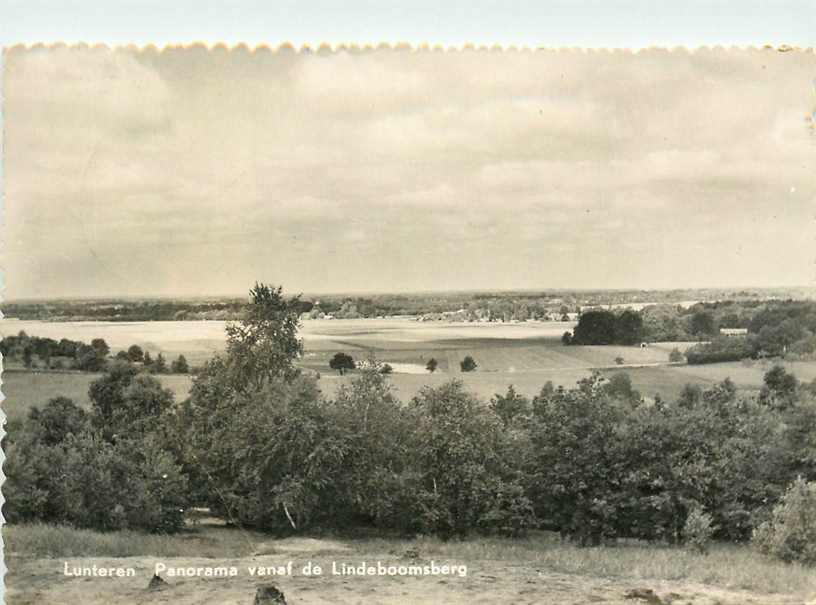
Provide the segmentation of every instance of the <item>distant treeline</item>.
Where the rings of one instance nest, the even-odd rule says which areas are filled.
[[[645,341],[706,341],[690,348],[685,355],[690,363],[706,363],[783,355],[793,358],[809,358],[816,354],[816,302],[787,300],[783,301],[731,301],[697,304],[687,309],[670,305],[658,305],[647,307],[641,311],[623,310],[617,311],[593,310],[582,313],[573,332],[564,334],[564,344],[600,345],[611,344],[630,345]],[[745,335],[722,335],[720,331],[724,329],[744,328]]]
[[[93,339],[90,344],[63,338],[59,340],[28,335],[23,330],[16,335],[7,336],[0,340],[0,351],[5,359],[21,362],[27,369],[42,369],[59,370],[66,369],[91,372],[99,372],[105,370],[111,360],[111,349],[105,340],[101,338]],[[138,345],[133,345],[126,350],[117,352],[115,359],[136,363],[151,373],[159,374],[166,373],[188,373],[190,369],[185,356],[181,355],[169,364],[161,353],[154,358]]]
[[[812,291],[804,289],[738,290],[719,289],[687,290],[678,289],[669,291],[625,290],[570,291],[564,290],[536,291],[462,292],[401,294],[379,294],[362,296],[328,295],[301,297],[297,303],[298,313],[308,313],[315,317],[331,316],[340,319],[372,318],[383,316],[425,316],[429,319],[452,319],[462,321],[517,321],[559,319],[592,307],[606,305],[640,305],[647,303],[674,304],[678,301],[699,300],[732,300],[758,303],[767,298],[806,298],[813,295]],[[84,320],[107,321],[240,320],[246,311],[246,302],[240,298],[211,300],[86,300],[20,301],[2,304],[5,316],[25,320],[80,321]]]

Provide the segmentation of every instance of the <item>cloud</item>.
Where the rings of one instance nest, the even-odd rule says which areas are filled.
[[[5,80],[6,263],[9,296],[237,292],[256,279],[274,279],[298,290],[594,286],[762,283],[809,280],[816,244],[800,234],[812,222],[814,138],[804,119],[812,109],[812,54],[757,51],[446,53],[380,51],[318,55],[176,50],[164,53],[42,48],[9,52]],[[768,271],[769,257],[778,258],[786,273]]]

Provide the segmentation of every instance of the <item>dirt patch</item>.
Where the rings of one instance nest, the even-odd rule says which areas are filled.
[[[55,559],[11,559],[7,579],[8,603],[15,605],[42,605],[80,603],[84,605],[132,604],[203,605],[251,605],[259,587],[271,581],[285,594],[288,605],[349,605],[361,603],[384,605],[412,604],[493,605],[497,603],[575,605],[590,603],[629,605],[648,602],[629,595],[653,595],[653,602],[700,605],[800,605],[813,599],[814,595],[767,595],[684,582],[633,583],[629,580],[553,573],[524,564],[511,565],[504,561],[468,561],[468,575],[393,577],[332,575],[332,561],[356,565],[362,560],[373,563],[379,560],[388,565],[406,564],[404,558],[384,553],[363,556],[346,554],[311,556],[314,552],[338,545],[328,541],[297,538],[279,541],[291,549],[285,554],[267,555],[220,561],[210,559],[176,558],[162,559],[138,557],[114,559],[84,559],[69,563],[101,567],[129,567],[135,570],[134,577],[67,577],[63,575],[63,561]],[[239,573],[228,577],[171,577],[165,572],[166,587],[158,591],[147,591],[145,587],[152,576],[157,562],[162,562],[169,568],[196,568],[202,566],[234,566]],[[294,563],[294,575],[262,578],[250,575],[249,568],[284,566],[289,559]],[[301,568],[309,561],[322,566],[323,575],[302,575]],[[460,564],[464,561],[440,561],[436,564]]]

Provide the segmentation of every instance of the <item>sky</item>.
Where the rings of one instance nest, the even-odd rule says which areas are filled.
[[[280,284],[289,292],[383,292],[475,289],[648,288],[813,285],[816,277],[816,139],[810,115],[816,108],[814,53],[726,49],[621,51],[413,52],[396,50],[308,53],[195,48],[188,49],[18,48],[5,54],[5,238],[6,298],[234,295],[244,293],[257,280]]]

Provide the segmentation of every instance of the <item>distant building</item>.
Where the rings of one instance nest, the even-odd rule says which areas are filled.
[[[748,330],[745,328],[720,328],[720,334],[728,337],[745,336],[748,334]]]

